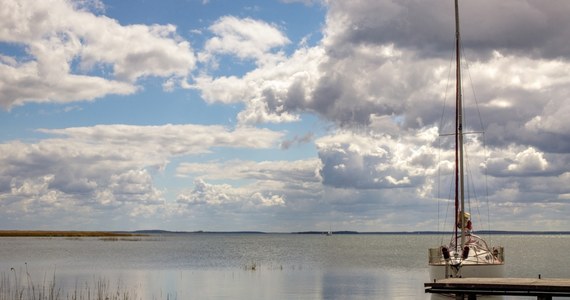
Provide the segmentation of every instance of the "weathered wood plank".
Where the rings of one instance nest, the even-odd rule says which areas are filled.
[[[426,293],[445,293],[461,295],[483,294],[488,295],[524,295],[544,297],[549,298],[549,296],[570,297],[570,279],[546,279],[524,278],[449,278],[439,280],[435,282],[425,283]]]

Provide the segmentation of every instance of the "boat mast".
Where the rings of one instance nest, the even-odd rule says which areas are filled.
[[[464,246],[465,240],[464,197],[464,184],[463,139],[463,126],[461,76],[461,68],[460,61],[461,57],[460,52],[460,32],[459,13],[458,0],[455,0],[455,26],[456,30],[455,34],[456,66],[456,129],[455,136],[456,140],[455,151],[455,161],[456,165],[455,176],[455,210],[456,220],[455,224],[460,224],[461,232],[461,250]],[[455,226],[455,241],[457,246],[458,234],[457,226]]]

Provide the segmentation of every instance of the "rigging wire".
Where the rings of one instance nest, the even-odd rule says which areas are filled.
[[[440,232],[440,184],[441,168],[438,163],[437,178],[437,226],[437,232]],[[441,161],[441,139],[438,139],[439,144],[438,147],[439,151],[438,152],[438,161]]]
[[[452,67],[455,55],[455,51],[450,51],[451,53],[449,63],[447,81],[444,95],[443,100],[443,107],[440,119],[439,130],[439,134],[440,138],[438,139],[439,143],[438,148],[439,149],[438,156],[439,156],[438,161],[441,162],[442,150],[442,132],[444,125],[445,113],[447,105],[447,99],[451,81],[452,71]],[[441,221],[440,217],[441,187],[441,165],[438,163],[437,188],[437,231],[440,232],[440,227]],[[445,216],[443,224],[443,228],[445,228],[448,213],[450,205],[448,201]],[[443,235],[441,241],[443,244]]]
[[[466,69],[469,80],[470,86],[471,86],[471,90],[475,104],[478,115],[479,122],[480,128],[481,131],[484,132],[484,127],[483,123],[479,104],[478,99],[476,95],[470,71],[468,59],[467,59],[464,51],[462,51],[463,55],[465,62],[465,69]],[[461,45],[462,50],[463,50],[463,45]]]
[[[468,192],[469,198],[468,196],[469,211],[472,211],[471,204],[471,198],[473,198],[475,203],[475,207],[477,212],[478,222],[476,223],[481,224],[482,224],[480,215],[480,203],[476,188],[474,182],[474,177],[472,172],[472,168],[470,166],[470,160],[471,159],[467,158],[467,162],[468,180],[467,179]],[[468,154],[465,155],[468,156]]]
[[[480,210],[481,202],[477,194],[473,178],[474,178],[470,164],[470,158],[468,153],[464,153],[465,157],[467,170],[466,179],[466,188],[468,211],[471,211],[471,198],[473,197],[479,223],[481,224],[481,214]],[[478,99],[476,95],[470,70],[468,61],[465,54],[464,48],[462,43],[460,43],[461,52],[460,53],[466,72],[471,88],[471,93],[473,97],[481,130],[473,133],[478,133],[483,135],[482,143],[484,150],[484,160],[486,161],[488,155],[486,147],[484,127],[483,123]],[[446,135],[442,133],[445,123],[445,113],[447,106],[447,98],[451,80],[452,66],[455,56],[454,50],[450,58],[450,64],[444,98],[444,103],[440,120],[439,133],[440,137]],[[485,192],[485,196],[487,204],[487,224],[490,231],[490,219],[489,196],[487,170],[488,169],[484,168]],[[438,204],[438,233],[440,229],[441,218],[440,214],[441,188],[441,166],[438,166],[438,182],[437,186]],[[464,117],[464,125],[468,124],[467,119],[468,114],[465,113],[466,105],[462,107],[462,113]],[[447,223],[447,219],[449,212],[450,203],[448,201],[443,227]],[[439,140],[439,162],[443,153],[441,137]],[[450,189],[448,199],[451,199],[453,191],[453,183],[450,181]],[[461,86],[462,91],[462,95],[465,95],[463,86]]]
[[[464,59],[464,63],[466,71],[467,76],[471,87],[471,93],[472,93],[478,117],[482,138],[483,154],[485,165],[483,172],[484,172],[485,198],[487,209],[487,225],[489,232],[491,228],[489,194],[488,185],[488,179],[487,166],[488,153],[486,145],[485,130],[483,122],[479,103],[474,87],[472,77],[470,72],[469,61],[467,58],[462,43],[461,46],[461,52]],[[480,220],[480,216],[479,205],[477,207],[477,212]],[[468,115],[464,113],[464,117]],[[475,188],[473,185],[473,189],[475,192]]]
[[[453,194],[454,194],[454,189],[453,180],[451,180],[449,186],[448,199],[451,199]],[[447,202],[446,217],[444,226],[447,222],[447,218],[451,207],[452,202],[453,203],[455,202],[449,201]],[[452,225],[455,226],[456,226],[456,224]],[[452,239],[453,241],[453,236]]]
[[[483,133],[483,144],[485,155],[485,166],[484,170],[485,186],[485,191],[486,195],[485,196],[486,200],[487,212],[487,221],[488,229],[490,232],[491,228],[490,207],[489,195],[488,184],[488,171],[487,167],[488,163],[487,158],[489,157],[489,153],[487,151],[485,135]]]

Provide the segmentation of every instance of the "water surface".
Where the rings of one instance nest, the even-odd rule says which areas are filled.
[[[108,282],[110,286],[135,291],[137,298],[144,299],[430,299],[424,292],[423,283],[429,280],[427,268],[427,249],[439,245],[442,237],[434,235],[338,235],[329,236],[282,234],[187,234],[183,235],[156,235],[134,239],[104,240],[96,238],[0,238],[0,272],[13,276],[24,273],[27,268],[34,282],[42,282],[55,276],[58,285],[66,291],[94,285],[101,280]],[[505,235],[488,237],[494,243],[501,242],[506,248],[507,276],[512,277],[570,277],[565,251],[570,245],[570,236],[539,235],[535,236]]]

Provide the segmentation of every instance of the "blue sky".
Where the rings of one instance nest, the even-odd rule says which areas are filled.
[[[167,230],[247,230],[280,231],[317,230],[403,231],[443,229],[452,222],[449,195],[453,155],[447,139],[438,135],[449,132],[453,80],[449,80],[453,40],[453,1],[256,1],[112,1],[89,0],[9,1],[0,5],[0,228],[6,229]],[[485,130],[485,136],[468,136],[471,206],[476,229],[567,230],[570,194],[570,133],[568,97],[570,93],[570,33],[569,8],[564,1],[483,1],[461,0],[467,124],[469,130]]]

